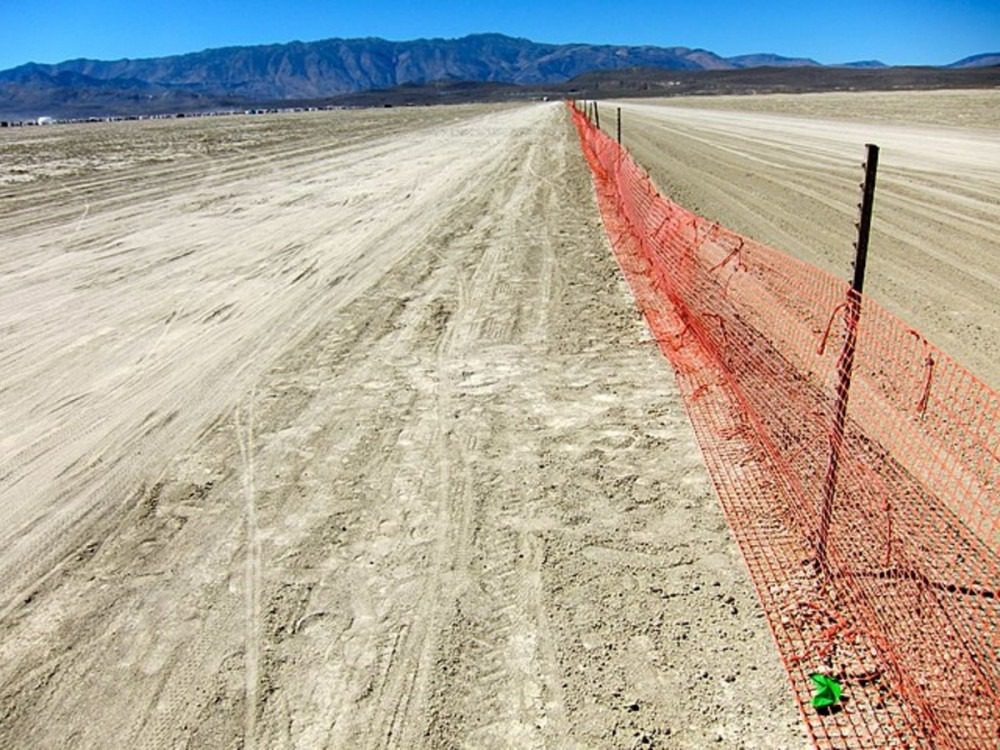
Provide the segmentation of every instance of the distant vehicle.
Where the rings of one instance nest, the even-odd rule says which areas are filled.
[[[54,118],[46,116],[42,116],[37,118],[37,124],[40,126],[47,125],[51,125],[55,123]]]

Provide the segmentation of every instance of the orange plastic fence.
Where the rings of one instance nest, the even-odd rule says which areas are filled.
[[[1000,739],[1000,396],[868,297],[855,297],[848,284],[803,262],[714,224],[664,198],[627,152],[570,105],[585,156],[593,172],[599,204],[616,257],[655,338],[674,369],[708,469],[763,606],[799,706],[815,745],[821,748],[998,748]],[[853,376],[842,444],[836,445],[834,423],[849,326],[856,322]],[[811,672],[835,677],[843,686],[843,702],[829,710],[813,708]],[[840,462],[834,496],[823,523],[828,467],[834,450]]]

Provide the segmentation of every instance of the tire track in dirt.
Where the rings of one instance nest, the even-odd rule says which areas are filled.
[[[245,572],[244,576],[245,598],[245,697],[244,746],[250,750],[255,747],[261,637],[260,632],[261,611],[260,598],[262,581],[260,540],[256,506],[256,491],[254,475],[254,456],[256,451],[254,441],[254,414],[255,388],[251,388],[245,409],[245,425],[240,422],[240,405],[235,409],[234,418],[242,467],[242,480],[245,508]]]
[[[527,612],[533,591],[526,586],[535,580],[523,566],[525,540],[497,519],[489,504],[480,504],[475,519],[473,553],[467,556],[480,571],[472,580],[486,600],[477,616],[460,610],[449,631],[449,646],[439,658],[437,684],[449,686],[456,682],[465,685],[460,699],[451,690],[436,696],[436,721],[431,734],[439,745],[544,747],[546,724],[556,738],[569,734],[558,698],[549,701],[549,711],[542,701],[542,674],[556,670],[555,661],[538,664],[543,655],[537,647],[539,625],[538,610]],[[545,321],[552,301],[551,286],[554,244],[549,236],[552,228],[534,222],[543,204],[556,200],[561,186],[554,180],[539,180],[536,162],[545,157],[544,172],[558,172],[557,164],[573,157],[562,140],[554,160],[550,144],[532,143],[511,175],[517,181],[498,208],[509,236],[491,245],[468,275],[455,317],[451,358],[460,362],[474,361],[483,352],[495,348],[514,351],[528,343],[542,341],[546,332],[531,320]],[[473,427],[465,426],[472,433],[467,439],[469,453],[491,440]],[[481,387],[490,388],[489,374],[463,372],[466,387],[480,385],[475,376],[485,377]],[[529,432],[520,438],[532,443]]]
[[[392,239],[413,215],[434,216],[433,198],[403,204],[392,223],[374,221],[382,203],[372,196],[361,214],[347,206],[309,229],[305,241],[314,240],[323,250],[310,253],[306,244],[298,245],[294,256],[285,261],[273,254],[274,238],[258,228],[272,223],[277,234],[296,232],[297,219],[269,206],[229,224],[239,230],[234,239],[260,255],[241,269],[244,279],[232,279],[229,242],[195,254],[167,276],[176,285],[175,298],[157,302],[165,281],[154,264],[129,270],[115,286],[121,296],[108,295],[104,289],[67,289],[62,275],[92,274],[102,266],[73,255],[58,276],[55,260],[28,273],[51,279],[23,299],[5,295],[4,320],[14,320],[0,401],[12,424],[27,427],[19,434],[0,437],[11,448],[0,461],[9,532],[18,532],[14,553],[24,559],[31,524],[50,522],[39,513],[36,488],[66,487],[55,529],[38,531],[51,540],[62,538],[76,521],[100,508],[95,498],[128,494],[146,469],[146,460],[169,454],[205,420],[229,392],[239,391],[300,333],[309,330],[326,307],[325,296],[333,287],[340,305],[374,279],[386,253],[365,253],[366,241],[378,248],[399,248]],[[157,216],[163,227],[155,233],[121,224],[113,214],[110,225],[95,224],[92,232],[133,232],[141,254],[154,257],[170,247],[171,237],[187,220],[171,213],[169,200]],[[349,158],[342,177],[327,180],[338,193],[365,193],[364,169],[349,164],[359,156],[391,169],[405,145],[376,145]],[[161,360],[142,363],[149,348],[144,319],[162,316],[175,330]],[[74,409],[41,416],[34,389],[46,389],[55,398],[62,392],[82,401]],[[137,433],[144,436],[149,447],[140,461],[133,450],[129,467],[110,467],[104,459],[128,451]],[[108,323],[96,331],[65,324],[67,299],[79,312],[87,308],[90,320]],[[207,242],[220,231],[215,216],[200,217],[201,230],[186,228],[187,242],[199,248],[196,232]],[[291,270],[324,259],[333,260],[306,282],[296,282]],[[108,419],[108,398],[125,400],[131,408],[116,407],[117,415],[136,416],[131,425]],[[335,174],[346,156],[313,165],[311,175]],[[22,241],[32,249],[40,244],[51,255],[61,251],[59,238],[43,243],[30,236]],[[428,185],[452,189],[449,172],[434,169]],[[134,310],[125,314],[131,329],[115,321],[117,306],[131,302]],[[12,311],[32,309],[51,297],[52,307],[30,318]],[[214,293],[230,299],[229,311],[219,317],[220,307],[209,302]],[[410,177],[389,188],[401,196],[412,192]],[[9,591],[19,588],[6,571],[0,561],[0,575]],[[184,369],[173,366],[181,349],[193,360]],[[330,235],[347,233],[342,256]],[[245,195],[262,187],[252,182],[242,187]],[[442,133],[426,133],[432,142],[444,142]],[[200,392],[201,399],[189,404],[185,394]],[[51,565],[51,556],[43,555],[37,566]],[[122,359],[134,356],[139,365],[123,365]],[[263,196],[269,197],[274,186],[265,184]],[[35,574],[24,569],[24,579]],[[15,241],[12,256],[21,245]]]
[[[219,285],[210,304],[185,295],[183,314],[139,320],[143,340],[132,352],[151,365],[198,366],[207,346],[229,354],[237,369],[254,350],[267,361],[207,388],[212,408],[197,416],[192,404],[223,368],[173,385],[189,440],[177,437],[155,455],[156,473],[137,472],[130,501],[84,531],[98,546],[68,545],[75,555],[0,618],[0,747],[103,747],[122,738],[135,747],[401,748],[582,747],[699,747],[721,735],[733,746],[802,746],[784,679],[703,470],[666,366],[648,340],[607,247],[572,129],[558,105],[507,112],[413,140],[404,171],[379,188],[363,172],[388,165],[374,150],[352,164],[338,157],[310,172],[310,181],[336,166],[347,184],[397,201],[398,217],[377,211],[366,196],[338,210],[340,181],[319,182],[324,200],[296,203],[294,218],[270,210],[259,215],[256,232],[325,248],[319,229],[337,236],[339,254],[297,251],[278,259],[273,245],[218,265],[253,292],[234,299],[243,316],[209,337],[190,324],[226,302]],[[166,290],[202,268],[184,260],[160,281]],[[301,295],[288,280],[318,260],[324,261]],[[279,326],[285,338],[251,349],[236,345]],[[699,637],[680,641],[678,620],[695,621]],[[275,315],[286,305],[299,305],[298,316]]]
[[[80,527],[83,519],[80,515],[69,513],[70,508],[63,508],[63,514],[64,514],[59,526],[56,526],[54,530],[40,537],[36,533],[35,538],[40,539],[46,547],[66,548],[73,549],[72,541],[64,538],[61,545],[50,545],[51,541],[64,536],[66,529],[71,526],[76,527]],[[37,589],[41,580],[34,572],[46,564],[46,558],[35,555],[31,556],[27,559],[17,559],[15,565],[19,568],[18,575],[23,579],[31,580],[34,577],[34,581],[31,585]],[[262,358],[262,353],[260,343],[274,342],[275,336],[273,331],[269,331],[257,340],[257,350],[253,351],[245,352],[246,358],[244,361],[254,362],[256,368],[258,372],[268,365],[266,357]],[[224,400],[217,400],[213,403],[211,397],[213,393],[224,392],[231,389],[233,385],[232,375],[228,373],[213,387],[207,388],[205,393],[200,394],[208,403],[205,405],[212,409],[217,409]],[[135,475],[141,473],[132,468],[127,474],[121,478],[117,486],[113,484],[108,488],[106,480],[104,485],[107,489],[107,494],[111,496],[122,496],[124,487],[130,484],[137,485],[138,481]],[[344,304],[349,301],[352,295],[357,295],[363,287],[365,274],[372,277],[372,271],[367,271],[363,265],[362,267],[353,269],[354,276],[360,276],[361,285],[355,283],[355,287],[354,291],[346,290],[346,294],[342,294],[340,300],[340,304]],[[446,186],[450,189],[456,188],[456,184],[445,171],[434,177],[442,187]],[[301,309],[296,311],[298,319],[296,326],[301,329],[307,331],[310,324],[307,317]],[[157,445],[147,440],[144,447],[148,449],[152,448],[152,452],[157,460],[163,460],[159,457],[170,454],[161,449],[157,450]],[[459,137],[473,138],[477,137],[475,127],[458,132]],[[375,239],[378,240],[380,236],[387,236],[395,232],[394,226],[390,226],[380,231],[380,235],[375,235]],[[79,442],[80,434],[71,435],[72,439],[66,446],[79,448]],[[61,568],[61,573],[57,568],[56,572],[57,576],[70,574],[72,570],[70,566],[64,564]],[[210,351],[214,348],[218,351],[218,344],[215,342],[204,341],[201,345]],[[245,376],[248,372],[247,368],[237,367],[232,370],[233,373],[237,373]],[[189,428],[194,427],[198,429],[196,420],[199,419],[196,409],[194,414],[188,414],[187,416],[195,418]],[[327,307],[329,303],[325,303],[322,297],[314,297],[313,306],[315,308],[317,302],[323,303],[323,307]],[[410,215],[405,209],[399,217],[400,221],[407,221]],[[425,213],[428,217],[434,216],[434,211],[427,211],[421,207],[415,210]],[[295,337],[289,337],[287,331],[281,332],[283,335],[283,341],[287,342]],[[84,532],[79,529],[76,533],[85,539]],[[206,381],[202,380],[196,388],[202,388]],[[369,263],[369,264],[375,261],[378,257],[376,253]],[[194,391],[186,391],[184,396],[190,396]],[[21,603],[15,601],[11,606],[21,606]],[[402,248],[405,254],[408,245],[403,244]],[[272,304],[271,299],[265,299],[265,304]],[[85,496],[76,501],[78,504],[87,497]],[[281,326],[276,325],[272,327],[280,330]],[[443,137],[438,135],[434,137],[439,140]],[[28,597],[29,601],[33,598],[33,594]],[[134,460],[136,454],[133,451],[132,455]],[[93,515],[89,508],[86,512]],[[266,318],[260,322],[264,323],[268,320]],[[294,319],[287,322],[290,323],[295,323]],[[10,583],[11,579],[8,577],[6,582]],[[136,395],[141,395],[141,389]],[[46,486],[43,481],[40,486]],[[250,368],[249,372],[252,372],[254,368]],[[128,440],[135,440],[131,436]],[[462,180],[468,179],[462,176]],[[10,591],[9,585],[6,590]],[[242,337],[236,340],[243,340]],[[435,168],[432,163],[431,168]],[[30,564],[25,565],[26,561]],[[196,342],[187,342],[189,344]],[[7,559],[12,559],[12,556]],[[13,568],[8,569],[13,571]],[[419,241],[419,234],[417,238]]]
[[[795,116],[795,100],[788,100],[783,114],[738,111],[740,102],[718,100],[733,111],[624,102],[626,144],[666,194],[687,207],[848,280],[864,143],[873,141],[882,147],[866,291],[996,388],[1000,381],[1000,294],[1000,257],[993,250],[999,230],[996,195],[1000,187],[1000,132],[994,129],[866,121],[847,107],[837,115],[846,121]],[[962,123],[964,92],[915,92],[914,106],[934,107],[937,119],[950,115],[956,126]],[[857,95],[862,112],[877,105],[879,95],[891,101],[901,94]],[[803,97],[800,106],[806,109],[816,98]]]
[[[272,171],[274,160],[301,170],[326,157],[380,140],[391,148],[399,146],[399,134],[433,128],[477,115],[478,108],[469,106],[422,113],[416,121],[403,111],[356,114],[301,114],[262,118],[201,121],[205,139],[218,146],[218,151],[199,154],[176,153],[175,123],[164,122],[132,123],[78,127],[72,132],[76,139],[41,131],[32,134],[35,147],[45,149],[46,160],[72,159],[74,150],[88,150],[88,144],[120,141],[128,137],[129,157],[106,172],[84,170],[79,173],[68,170],[57,179],[40,175],[31,183],[0,187],[0,204],[3,208],[5,234],[11,235],[64,218],[62,211],[73,213],[81,203],[98,211],[132,208],[147,201],[162,201],[164,194],[189,192],[192,184],[209,185],[217,178],[220,185]],[[124,196],[120,190],[123,173],[132,181],[131,190]],[[19,149],[13,145],[7,152],[11,165],[18,163]],[[51,202],[48,210],[41,215],[34,207],[41,202]],[[146,167],[150,156],[155,157],[163,167]]]

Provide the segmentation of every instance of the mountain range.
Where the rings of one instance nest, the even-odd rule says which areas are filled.
[[[0,116],[36,116],[43,113],[135,111],[144,107],[151,111],[233,105],[251,101],[311,100],[413,84],[466,81],[516,84],[526,86],[557,84],[592,71],[643,68],[689,71],[739,70],[760,67],[822,67],[815,60],[762,53],[725,58],[707,50],[682,47],[626,46],[582,44],[545,44],[498,34],[477,34],[458,39],[422,39],[397,43],[378,38],[340,39],[257,46],[223,48],[167,57],[110,61],[80,59],[49,65],[31,63],[0,72]],[[1000,64],[1000,52],[957,61],[956,68]],[[886,67],[878,61],[862,61],[837,67],[875,69]]]

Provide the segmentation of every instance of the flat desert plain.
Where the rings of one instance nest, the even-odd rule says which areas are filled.
[[[963,91],[700,97],[608,103],[602,112],[605,129],[614,128],[613,106],[623,106],[623,143],[648,170],[661,191],[679,203],[748,236],[792,254],[848,281],[851,277],[865,143],[881,147],[865,292],[996,389],[1000,389],[1000,90]]]
[[[605,240],[586,167],[562,104],[512,108],[438,108],[107,124],[0,132],[0,325],[4,343],[0,356],[0,748],[465,748],[802,747],[805,742],[774,647],[714,496],[667,364],[649,340]]]
[[[639,319],[603,234],[586,168],[562,105],[541,104],[176,120],[0,131],[0,543],[0,747],[447,748],[797,748],[808,745],[764,620],[715,498],[669,369]],[[671,196],[743,232],[836,269],[849,253],[862,143],[827,117],[626,103],[626,141]],[[919,264],[893,269],[901,301],[951,290],[940,332],[993,368],[998,344],[996,229],[999,137],[996,129],[907,122],[878,124],[908,135],[913,163],[897,200]],[[970,268],[940,258],[973,251],[961,243],[935,244],[957,226],[980,245]],[[921,139],[933,132],[950,139],[916,162]],[[915,323],[947,350],[927,318]]]

